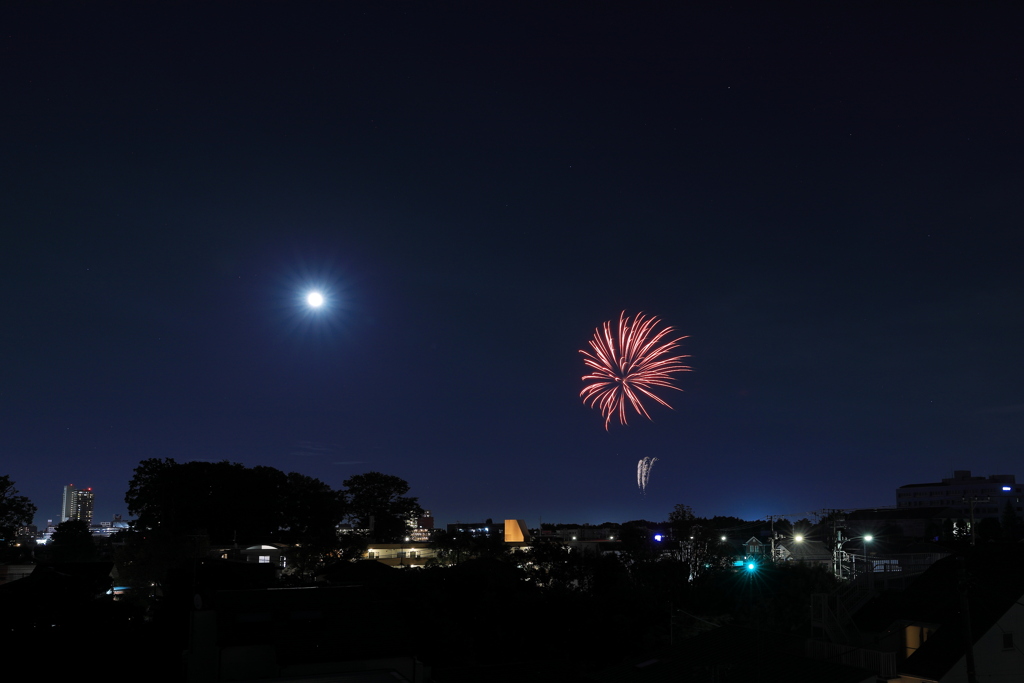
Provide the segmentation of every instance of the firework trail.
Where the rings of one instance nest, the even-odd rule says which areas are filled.
[[[659,459],[655,457],[644,457],[638,462],[637,469],[637,481],[638,487],[644,495],[649,481],[651,470],[654,464]]]
[[[689,356],[672,353],[686,336],[667,341],[666,337],[676,331],[670,326],[658,332],[653,332],[661,321],[656,317],[645,317],[641,312],[631,321],[623,310],[615,333],[612,328],[612,321],[605,322],[602,329],[595,329],[594,337],[589,343],[592,351],[580,350],[591,373],[581,378],[586,383],[580,395],[586,405],[599,408],[605,420],[606,431],[613,416],[617,413],[620,424],[627,425],[626,406],[630,405],[639,414],[651,419],[641,400],[645,396],[671,409],[667,402],[653,393],[653,388],[662,387],[679,390],[673,383],[674,374],[691,370],[681,360]]]

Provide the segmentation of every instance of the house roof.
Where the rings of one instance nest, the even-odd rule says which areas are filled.
[[[790,552],[793,561],[816,562],[827,561],[831,561],[832,557],[832,553],[823,542],[809,539],[805,539],[799,542],[786,539],[780,543]]]
[[[865,632],[880,632],[912,623],[920,623],[938,627],[923,645],[901,665],[900,673],[939,681],[966,653],[961,629],[962,619],[962,593],[965,587],[969,605],[973,640],[977,642],[1013,604],[1024,596],[1024,573],[1020,569],[1024,560],[1024,547],[1017,545],[978,546],[968,552],[947,557],[935,563],[903,593],[889,595],[868,604],[857,615],[858,626]]]
[[[878,521],[890,523],[906,520],[941,518],[947,517],[954,518],[962,515],[959,509],[942,506],[923,506],[911,508],[910,507],[900,508],[870,509],[855,510],[847,514],[847,522],[868,521]]]

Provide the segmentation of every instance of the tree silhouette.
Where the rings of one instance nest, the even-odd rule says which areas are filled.
[[[238,463],[220,462],[197,462],[177,463],[172,459],[149,459],[141,462],[136,469],[125,497],[129,512],[137,517],[134,527],[141,531],[159,531],[175,536],[206,536],[211,544],[241,543],[248,544],[272,540],[283,525],[282,499],[287,486],[287,476],[275,468],[260,466],[248,468]]]
[[[87,562],[97,559],[97,549],[90,532],[88,524],[84,521],[75,519],[62,522],[56,526],[48,544],[50,559],[54,562]]]
[[[337,528],[344,516],[344,495],[316,478],[293,472],[287,475],[281,502],[282,524],[278,538],[282,542],[295,546],[290,555],[293,567],[301,574],[312,572],[323,566],[328,557],[336,554],[346,544],[338,540]]]
[[[371,539],[380,542],[393,542],[401,540],[406,532],[408,520],[423,515],[423,510],[416,497],[405,497],[409,489],[408,483],[399,477],[372,471],[364,474],[355,475],[344,481],[347,515],[354,525],[364,529],[371,529]]]
[[[37,508],[27,497],[19,495],[8,475],[0,475],[0,549],[6,550],[14,544],[18,529],[31,523]]]

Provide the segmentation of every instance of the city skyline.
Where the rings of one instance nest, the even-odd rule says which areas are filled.
[[[180,6],[2,7],[5,55],[0,71],[9,87],[0,181],[4,221],[0,402],[2,469],[39,508],[37,521],[57,516],[59,486],[80,481],[96,491],[95,520],[126,512],[123,500],[134,467],[147,458],[238,462],[300,472],[338,488],[352,475],[374,470],[400,477],[440,524],[499,516],[587,523],[664,518],[677,502],[704,516],[733,515],[747,519],[809,510],[890,505],[899,485],[948,477],[956,470],[1015,475],[1024,428],[1022,172],[1024,100],[1017,65],[1024,61],[1017,7],[909,6],[877,8],[564,5],[438,8],[409,3],[290,6],[256,2],[238,6],[211,2],[200,11]],[[581,399],[588,341],[623,312],[654,317],[675,330],[686,365],[665,405],[644,403],[652,419],[606,420]],[[639,489],[637,466],[654,458]]]
[[[819,509],[783,513],[778,511],[766,513],[748,520],[790,519],[807,518],[816,519],[837,511],[858,511],[915,508],[921,506],[943,508],[962,508],[961,512],[968,509],[969,497],[961,497],[959,492],[967,486],[976,487],[989,493],[976,499],[985,504],[979,512],[989,516],[1002,514],[1002,506],[1008,501],[1019,501],[1021,488],[1014,473],[996,473],[980,475],[969,470],[955,470],[950,477],[940,477],[935,481],[910,482],[901,485],[893,493],[893,502],[876,505],[864,505],[839,508],[827,505]],[[80,519],[84,516],[90,526],[99,526],[104,522],[122,521],[123,512],[113,513],[109,520],[93,518],[94,493],[91,487],[76,489],[72,483],[63,487],[61,515],[45,518],[54,524],[71,519]],[[452,520],[436,527],[441,528],[457,523],[474,523],[489,519],[507,519],[500,513],[464,520]],[[599,523],[583,522],[584,526],[606,523],[616,524],[641,520],[606,519]],[[644,521],[658,523],[667,522],[672,511],[668,509],[662,517],[652,517]],[[576,520],[549,520],[551,524],[575,524]],[[80,493],[88,495],[84,506],[74,497]],[[41,506],[34,523],[39,528],[45,527],[40,516]],[[916,500],[918,495],[934,496],[939,495],[939,499],[924,498],[921,502]],[[695,510],[696,517],[710,517],[715,516]],[[431,511],[426,508],[424,518],[434,519]],[[722,516],[740,517],[726,512],[717,512]],[[913,493],[922,489],[924,494]],[[538,517],[537,528],[542,525]],[[995,502],[989,500],[994,495]],[[1019,512],[1019,504],[1014,510]]]

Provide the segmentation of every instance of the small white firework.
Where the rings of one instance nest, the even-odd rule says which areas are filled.
[[[659,458],[653,457],[644,457],[638,462],[637,471],[637,481],[638,487],[645,495],[652,467]]]

